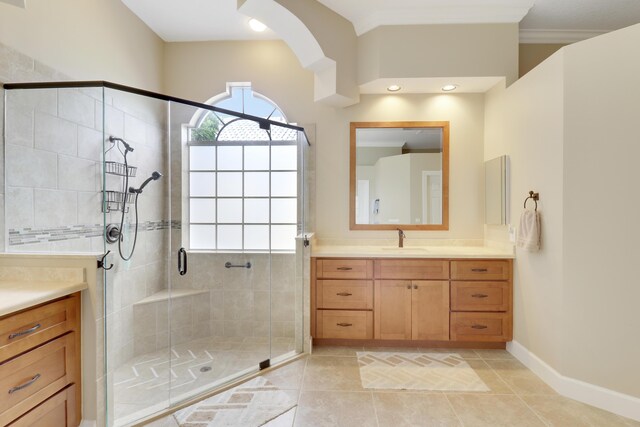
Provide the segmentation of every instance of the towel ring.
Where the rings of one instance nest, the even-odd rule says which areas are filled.
[[[539,193],[531,191],[529,191],[529,196],[525,199],[524,204],[524,209],[526,209],[527,201],[530,199],[534,200],[535,206],[534,210],[537,211],[537,207],[538,207],[537,201],[539,200]]]

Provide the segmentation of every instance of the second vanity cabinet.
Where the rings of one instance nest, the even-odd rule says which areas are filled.
[[[411,341],[435,342],[504,343],[512,339],[512,261],[508,259],[415,259],[381,258],[362,259],[354,258],[314,258],[312,264],[312,310],[311,329],[313,337],[319,339]]]

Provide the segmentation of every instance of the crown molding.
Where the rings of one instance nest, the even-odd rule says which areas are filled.
[[[572,43],[584,40],[607,33],[609,31],[595,30],[519,30],[519,39],[521,44],[541,44]]]
[[[474,24],[519,23],[529,11],[532,5],[518,6],[484,6],[448,6],[432,7],[427,10],[403,9],[389,9],[377,11],[360,17],[353,21],[354,29],[359,36],[379,26],[388,25],[426,25],[449,24]]]

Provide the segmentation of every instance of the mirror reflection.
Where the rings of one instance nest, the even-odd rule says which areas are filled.
[[[369,123],[351,123],[351,194],[351,229],[448,229],[448,122],[367,122]]]

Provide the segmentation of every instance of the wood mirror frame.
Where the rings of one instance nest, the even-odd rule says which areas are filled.
[[[395,230],[399,228],[406,230],[449,230],[449,121],[401,121],[399,122],[350,122],[350,162],[349,221],[351,230]],[[356,130],[360,128],[442,128],[442,224],[356,224]]]

